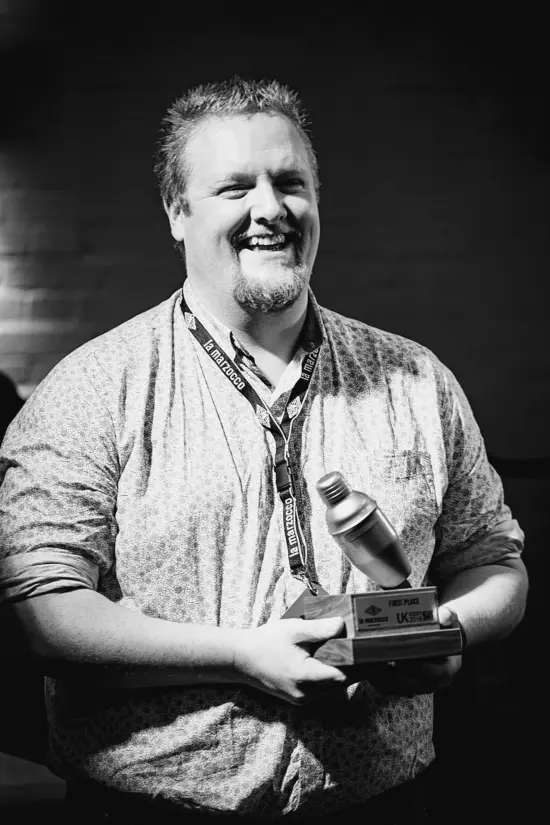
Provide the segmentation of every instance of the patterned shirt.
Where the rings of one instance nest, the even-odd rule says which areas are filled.
[[[0,588],[5,600],[80,587],[94,588],[126,609],[169,620],[233,628],[251,628],[281,617],[304,588],[290,575],[281,504],[273,479],[274,438],[259,424],[253,409],[196,341],[184,322],[179,289],[167,301],[89,342],[61,361],[38,387],[7,431],[0,466]],[[367,681],[350,686],[324,705],[297,707],[246,686],[218,685],[85,692],[67,680],[47,680],[53,768],[67,779],[86,779],[126,792],[144,793],[203,811],[232,812],[267,820],[298,811],[305,816],[355,804],[417,775],[433,760],[431,695],[403,698],[379,694]],[[364,592],[376,586],[348,561],[328,532],[316,482],[326,473],[338,469],[353,488],[371,495],[394,526],[410,558],[412,585],[438,584],[465,569],[519,556],[524,535],[504,503],[501,481],[490,464],[469,404],[451,372],[424,346],[320,307],[310,290],[309,310],[318,319],[323,341],[307,398],[291,433],[290,458],[311,573],[331,594]],[[222,348],[233,358],[268,405],[277,405],[298,379],[307,342],[303,342],[275,389],[261,376],[232,334],[202,307],[186,281],[186,302]]]

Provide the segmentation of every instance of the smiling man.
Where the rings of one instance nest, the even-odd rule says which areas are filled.
[[[425,347],[318,306],[309,284],[319,242],[318,170],[303,111],[297,95],[279,83],[234,80],[191,89],[171,106],[164,121],[156,169],[171,232],[185,260],[185,284],[162,304],[81,347],[53,368],[6,432],[0,464],[0,585],[5,607],[33,662],[46,674],[52,766],[66,780],[79,822],[127,821],[202,822],[222,818],[227,822],[289,821],[426,823],[426,782],[434,755],[432,740],[432,692],[450,683],[461,665],[460,655],[347,670],[325,665],[312,656],[317,644],[343,633],[343,620],[288,618],[305,591],[357,594],[377,586],[350,564],[328,532],[316,482],[329,471],[340,470],[354,489],[369,492],[390,519],[409,555],[411,585],[438,584],[441,596],[440,621],[460,620],[467,648],[506,636],[522,618],[528,580],[520,557],[524,535],[504,502],[501,481],[488,462],[482,438],[466,398],[451,372]]]
[[[195,290],[218,312],[230,312],[234,300],[242,310],[240,319],[260,312],[265,315],[287,309],[298,301],[302,313],[307,303],[307,287],[319,241],[319,221],[316,183],[304,142],[295,125],[284,118],[262,113],[247,116],[207,119],[197,127],[185,150],[186,161],[190,172],[185,193],[186,208],[182,209],[178,199],[168,209],[173,236],[185,246],[188,274]]]
[[[165,203],[173,236],[185,251],[188,281],[198,299],[230,328],[239,330],[241,338],[274,386],[291,358],[308,306],[308,286],[319,243],[318,185],[316,164],[307,134],[291,120],[276,113],[253,112],[235,116],[200,118],[185,143],[185,167],[188,171],[184,188],[166,188]],[[161,180],[168,175],[160,162]],[[179,111],[176,103],[172,117]]]

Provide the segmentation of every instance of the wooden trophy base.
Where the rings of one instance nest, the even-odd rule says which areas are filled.
[[[303,595],[304,619],[313,619],[341,616],[345,623],[345,637],[331,639],[319,646],[314,654],[315,658],[327,664],[339,666],[404,659],[426,658],[461,654],[462,648],[462,632],[459,626],[441,627],[438,620],[438,607],[437,590],[435,587],[375,591],[354,595]]]

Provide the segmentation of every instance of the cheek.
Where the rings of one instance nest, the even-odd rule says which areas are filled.
[[[320,228],[319,215],[316,213],[312,214],[310,213],[308,221],[309,224],[310,242],[312,246],[317,246],[319,242],[320,234]]]
[[[302,203],[301,208],[296,210],[295,214],[300,222],[308,226],[309,231],[313,234],[318,234],[319,230],[319,214],[316,205],[309,202],[306,204]]]
[[[234,251],[230,241],[231,236],[217,225],[215,226],[206,226],[202,225],[197,231],[193,240],[197,255],[202,260],[219,258],[220,255],[227,255]]]

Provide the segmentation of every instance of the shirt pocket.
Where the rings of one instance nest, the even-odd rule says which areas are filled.
[[[413,583],[419,583],[424,578],[432,555],[435,539],[434,527],[440,514],[437,499],[433,469],[429,453],[415,450],[392,451],[377,450],[369,453],[361,470],[361,479],[362,487],[354,486],[371,496],[377,503],[396,531],[410,560],[413,571],[411,578]]]

